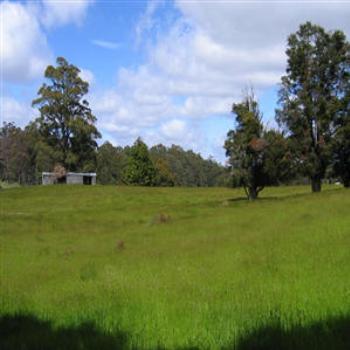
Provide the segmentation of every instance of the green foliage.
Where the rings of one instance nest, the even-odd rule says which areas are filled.
[[[333,140],[333,154],[332,163],[335,176],[339,177],[343,183],[345,187],[350,187],[350,115],[348,115],[345,122],[337,128]]]
[[[190,150],[186,151],[178,145],[172,145],[170,148],[160,144],[150,148],[150,155],[155,165],[160,161],[164,163],[171,173],[171,179],[169,184],[173,181],[175,186],[227,186],[229,175],[226,169],[211,158],[207,159],[203,159],[201,155]]]
[[[57,337],[50,337],[45,333],[39,338],[36,328],[19,321],[8,328],[0,321],[1,344],[12,337],[12,349],[49,349],[104,348],[94,341],[88,328],[85,335],[67,331],[90,321],[100,333],[112,336],[123,330],[128,338],[121,349],[239,349],[263,349],[344,350],[349,348],[349,328],[327,321],[339,318],[349,318],[350,264],[349,254],[350,198],[348,191],[338,186],[326,186],[322,194],[310,195],[306,186],[267,188],[262,192],[263,198],[252,203],[242,200],[244,190],[219,188],[156,188],[116,186],[62,186],[35,186],[0,191],[1,301],[0,316],[16,317],[25,314],[43,322],[50,322]],[[24,337],[38,341],[31,348],[23,345]],[[305,328],[317,325],[317,329],[305,335]],[[121,241],[126,242],[122,251],[115,246]],[[64,346],[63,335],[72,342]],[[91,348],[84,342],[84,338],[92,342]],[[68,330],[58,337],[61,328]]]
[[[38,130],[41,137],[41,142],[52,149],[48,154],[53,158],[50,163],[61,163],[67,170],[91,171],[95,170],[95,160],[97,144],[95,140],[101,136],[95,126],[96,118],[92,113],[88,102],[83,98],[88,92],[88,83],[82,80],[79,75],[80,71],[77,67],[68,63],[63,57],[57,57],[57,67],[48,66],[45,72],[45,78],[49,79],[50,85],[44,83],[38,92],[39,97],[33,100],[33,106],[39,108],[40,116],[36,121]]]
[[[97,155],[97,179],[99,183],[104,184],[120,184],[122,181],[123,170],[127,164],[127,157],[122,147],[114,147],[110,142],[106,142],[98,148]]]
[[[263,134],[262,114],[259,112],[258,104],[255,99],[253,93],[248,93],[242,102],[237,104],[233,104],[232,111],[235,116],[236,129],[228,131],[227,139],[225,143],[226,154],[229,158],[233,176],[238,179],[239,184],[243,186],[246,192],[248,198],[253,200],[257,198],[259,192],[263,189],[266,184],[266,174],[264,170],[264,152],[267,146],[266,141],[262,138]]]
[[[33,173],[34,171],[32,162],[33,152],[30,142],[30,138],[28,134],[20,128],[15,126],[13,123],[4,123],[0,130],[0,179],[1,179],[7,182],[16,182],[21,184],[30,183],[33,181]]]
[[[124,182],[128,184],[148,186],[152,186],[156,184],[156,170],[150,158],[147,145],[139,138],[138,138],[133,145],[133,146],[128,149],[127,154],[128,158],[127,165],[124,171],[123,178]]]
[[[175,182],[175,175],[171,172],[170,167],[168,163],[165,159],[159,158],[155,161],[154,165],[156,170],[156,182],[157,186],[174,186]]]
[[[268,185],[277,185],[287,183],[292,179],[296,177],[297,173],[296,167],[297,168],[295,159],[293,157],[292,148],[290,140],[284,136],[281,132],[272,129],[270,130],[264,130],[264,138],[267,143],[267,147],[265,151],[264,167],[268,177],[267,181]]]
[[[286,180],[290,175],[290,171],[291,159],[289,155],[288,143],[281,133],[273,130],[265,131],[262,122],[262,115],[259,110],[257,101],[255,100],[253,92],[247,94],[243,102],[233,105],[232,113],[234,113],[236,126],[235,130],[229,131],[225,144],[226,154],[229,158],[229,161],[235,183],[244,187],[248,199],[253,200],[257,198],[259,193],[266,185],[277,184],[282,180]]]
[[[348,112],[348,105],[344,100],[349,100],[350,58],[350,47],[343,32],[339,31],[327,32],[321,27],[308,22],[300,26],[297,32],[289,36],[287,53],[288,59],[286,75],[282,77],[282,82],[279,94],[279,102],[280,108],[276,112],[276,118],[280,126],[285,128],[293,142],[293,149],[299,160],[300,169],[312,179],[312,191],[321,191],[321,182],[331,158],[331,144],[333,128],[336,121],[341,115]]]

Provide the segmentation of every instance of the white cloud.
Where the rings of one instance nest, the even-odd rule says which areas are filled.
[[[183,136],[186,131],[186,123],[182,120],[177,119],[173,119],[165,123],[161,126],[161,130],[166,137],[173,138],[178,138],[182,136]]]
[[[64,1],[54,0],[42,0],[42,5],[43,9],[40,18],[43,24],[47,27],[51,27],[56,26],[65,25],[69,23],[73,23],[77,25],[81,25],[86,15],[88,7],[92,4],[92,0],[68,0]]]
[[[90,87],[93,85],[95,80],[94,75],[91,70],[80,68],[80,75],[81,79],[89,83]]]
[[[43,0],[35,2],[11,2],[6,0],[0,3],[0,23],[1,27],[0,48],[1,80],[19,83],[27,82],[34,79],[42,76],[46,66],[53,62],[53,54],[47,42],[47,36],[43,28],[64,25],[70,23],[81,24],[92,1],[88,0],[61,1],[53,0]]]
[[[92,40],[91,42],[95,45],[106,49],[115,50],[119,48],[120,46],[120,44],[115,42],[102,40]]]
[[[43,74],[45,68],[52,58],[50,50],[47,43],[46,37],[42,32],[38,21],[34,14],[27,6],[17,3],[5,1],[0,4],[0,16],[1,30],[0,51],[1,79],[17,82],[28,81]]]
[[[105,93],[118,96],[113,103],[108,102],[109,110],[97,115],[108,124],[110,131],[112,125],[125,126],[132,125],[134,133],[138,131],[147,140],[167,140],[185,125],[191,125],[201,118],[215,118],[219,115],[229,115],[232,103],[241,97],[243,88],[252,84],[259,94],[266,89],[276,86],[285,70],[286,58],[284,53],[288,34],[295,31],[301,23],[309,20],[324,26],[328,29],[341,29],[350,35],[350,4],[333,1],[325,3],[293,2],[209,2],[177,0],[176,5],[181,14],[165,32],[157,30],[153,36],[153,42],[148,42],[148,60],[136,68],[119,70],[117,86]],[[156,12],[162,3],[151,1],[136,27],[137,39],[141,40],[145,34],[149,35],[157,24]],[[197,144],[195,148],[205,149],[205,154],[218,152],[218,139],[211,145],[204,145],[205,136],[199,128],[193,128],[191,138],[179,138],[182,145]],[[127,137],[127,130],[123,130],[123,138]],[[223,145],[225,135],[221,141]]]
[[[37,111],[35,109],[31,108],[29,103],[20,102],[12,97],[6,96],[2,96],[0,99],[0,118],[1,122],[10,122],[8,121],[14,122],[19,126],[24,126],[37,115]]]

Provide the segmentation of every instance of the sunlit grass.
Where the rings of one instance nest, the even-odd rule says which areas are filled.
[[[90,320],[100,330],[110,334],[122,329],[128,336],[127,347],[146,348],[150,349],[159,346],[174,348],[194,346],[213,349],[233,346],[237,340],[245,334],[269,324],[277,324],[286,330],[296,326],[304,327],[327,319],[350,315],[350,192],[338,187],[326,187],[321,194],[309,194],[309,187],[282,187],[263,190],[261,200],[252,203],[239,199],[244,197],[243,191],[227,189],[159,188],[53,186],[9,189],[0,192],[1,314],[24,314],[51,321],[55,327],[73,327]]]

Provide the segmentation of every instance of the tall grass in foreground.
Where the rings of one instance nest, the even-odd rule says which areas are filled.
[[[349,349],[350,308],[350,192],[342,189],[330,187],[320,194],[310,194],[307,187],[286,187],[266,189],[262,199],[252,204],[241,199],[243,192],[227,189],[151,188],[58,186],[8,189],[0,193],[0,252],[1,256],[0,305],[0,339],[7,348],[18,348],[25,343],[29,349],[46,348],[63,349],[92,348],[183,349],[187,348],[210,349]]]

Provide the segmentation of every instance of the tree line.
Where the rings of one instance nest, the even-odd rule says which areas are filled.
[[[81,165],[77,165],[68,158],[69,164],[62,162],[62,152],[52,150],[41,138],[35,126],[30,124],[23,129],[11,123],[4,123],[0,130],[1,153],[0,174],[0,180],[11,183],[15,182],[23,185],[40,184],[42,171],[55,171],[58,165],[65,170],[70,171],[97,172],[97,181],[101,184],[135,185],[154,186],[227,186],[230,180],[229,170],[211,158],[205,159],[199,154],[190,150],[186,151],[176,144],[169,147],[159,144],[150,148],[139,138],[130,146],[123,147],[119,146],[114,146],[108,141],[99,146],[95,145],[87,158],[84,153],[80,158],[75,154]]]
[[[60,56],[57,60],[57,67],[49,65],[45,71],[46,82],[39,89],[37,98],[33,100],[33,106],[39,109],[40,116],[22,129],[11,123],[4,123],[0,130],[0,180],[29,184],[39,183],[41,171],[52,171],[57,165],[68,171],[97,172],[99,182],[103,184],[133,184],[151,186],[243,186],[249,199],[256,199],[265,186],[293,182],[307,178],[314,193],[320,191],[322,182],[325,178],[340,179],[346,188],[350,185],[350,46],[343,31],[327,31],[321,27],[307,22],[288,38],[286,74],[280,80],[278,106],[275,117],[279,129],[269,129],[263,122],[263,117],[253,90],[247,90],[241,102],[233,104],[234,128],[228,132],[224,146],[228,160],[228,168],[210,159],[204,159],[193,151],[186,151],[175,145],[169,147],[159,145],[149,148],[139,137],[132,146],[116,147],[107,142],[98,147],[97,141],[101,136],[96,127],[96,119],[85,97],[90,86],[79,75],[79,69]]]

